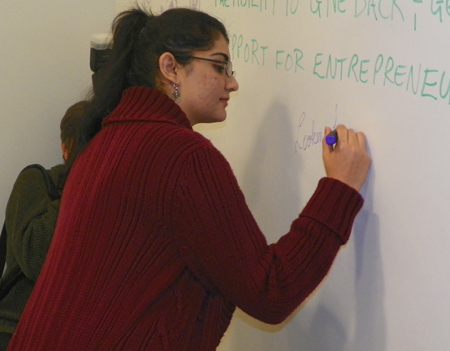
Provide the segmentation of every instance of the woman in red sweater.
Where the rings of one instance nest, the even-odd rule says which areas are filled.
[[[366,152],[364,135],[339,126],[337,130],[339,141],[335,148],[323,144],[323,155],[327,176],[319,181],[317,189],[288,232],[276,244],[268,245],[249,210],[230,166],[221,153],[205,138],[191,129],[194,124],[224,121],[230,93],[239,89],[231,66],[226,29],[218,20],[202,12],[186,9],[171,9],[158,16],[137,9],[121,13],[113,23],[113,54],[98,94],[94,97],[77,146],[82,146],[65,185],[57,226],[48,256],[26,309],[10,344],[9,350],[103,350],[149,350],[194,351],[215,350],[228,326],[236,306],[259,320],[269,323],[280,323],[294,311],[325,277],[340,247],[347,242],[354,219],[363,203],[359,191],[364,182],[371,161]]]

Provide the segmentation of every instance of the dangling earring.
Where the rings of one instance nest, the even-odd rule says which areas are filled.
[[[174,83],[173,85],[174,91],[172,93],[172,97],[175,102],[176,103],[178,104],[180,100],[181,96],[180,97],[180,93],[178,89],[178,85]]]

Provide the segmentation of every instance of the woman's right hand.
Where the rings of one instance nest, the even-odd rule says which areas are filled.
[[[359,191],[365,182],[369,168],[371,163],[371,159],[367,152],[365,135],[361,132],[356,132],[351,129],[347,129],[344,125],[339,125],[336,129],[338,138],[338,142],[334,145],[327,145],[324,137],[322,142],[323,146],[323,159],[327,177],[337,179]],[[331,132],[331,128],[325,127],[325,136]]]

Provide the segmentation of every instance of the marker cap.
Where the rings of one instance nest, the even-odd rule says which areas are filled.
[[[333,132],[327,135],[326,138],[326,144],[331,145],[333,145],[337,143],[337,135],[336,131],[333,131]]]

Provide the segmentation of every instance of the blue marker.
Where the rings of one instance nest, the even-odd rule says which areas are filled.
[[[338,131],[334,130],[333,131],[329,133],[326,137],[326,144],[331,145],[333,145],[337,143],[338,141],[338,137],[337,132]]]

